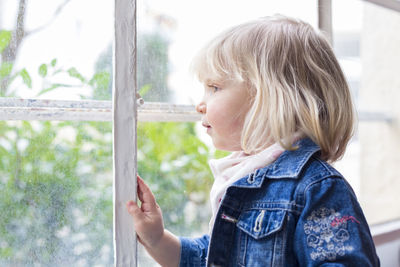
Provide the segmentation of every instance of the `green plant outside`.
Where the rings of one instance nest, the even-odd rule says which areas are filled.
[[[83,262],[88,266],[100,265],[109,266],[113,264],[112,211],[112,126],[111,122],[39,121],[0,121],[0,214],[0,266],[27,266],[34,265],[45,266],[70,265]],[[137,131],[138,137],[138,172],[152,188],[163,211],[166,227],[178,234],[198,233],[204,231],[209,219],[207,199],[212,180],[207,161],[211,153],[207,146],[200,141],[196,134],[195,123],[185,123],[171,122],[165,123],[154,122],[150,123],[139,123]],[[51,82],[53,77],[59,74],[68,74],[72,79],[92,88],[94,99],[110,99],[112,78],[110,69],[99,69],[92,77],[86,78],[75,68],[64,69],[58,66],[57,59],[41,64],[37,71],[44,85],[38,96],[62,87],[67,88],[72,85]],[[34,82],[26,69],[7,72],[7,62],[1,62],[2,75],[11,77],[10,82],[19,77],[28,88]],[[19,96],[16,92],[7,91],[5,96]],[[1,37],[0,45],[6,37]]]

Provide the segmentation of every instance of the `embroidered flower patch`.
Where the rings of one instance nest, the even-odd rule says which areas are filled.
[[[353,247],[345,243],[350,239],[350,235],[347,229],[348,222],[359,223],[353,216],[344,215],[344,216],[332,209],[323,207],[312,212],[308,218],[304,226],[304,230],[307,238],[307,245],[312,248],[310,255],[313,260],[336,260],[336,257],[345,255],[347,251],[352,251]]]

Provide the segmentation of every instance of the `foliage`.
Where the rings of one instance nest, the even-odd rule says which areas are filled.
[[[77,264],[91,266],[112,265],[113,259],[112,230],[112,124],[107,122],[77,122],[23,121],[11,122],[1,121],[0,126],[0,217],[0,266],[23,266],[28,265],[53,266]],[[207,212],[192,212],[195,207],[205,210],[211,178],[207,163],[210,151],[196,136],[194,123],[140,123],[138,127],[138,166],[139,172],[152,188],[164,212],[166,226],[177,233],[185,234],[200,230],[207,222],[209,217]],[[111,99],[111,63],[98,66],[96,73],[91,77],[85,77],[75,68],[63,69],[54,58],[50,62],[41,64],[37,70],[43,86],[37,96],[43,95],[51,91],[78,85],[90,87],[93,93],[92,99]],[[19,77],[26,87],[32,87],[32,77],[27,69],[14,70],[5,62],[1,62],[0,69],[1,78],[8,76],[10,83]],[[161,39],[154,38],[155,44],[147,46],[162,54]],[[152,94],[152,78],[142,86],[142,93]],[[0,35],[0,48],[4,50],[8,35],[3,30]],[[53,78],[61,74],[70,76],[64,83],[53,82]],[[18,92],[14,92],[8,87],[3,96],[18,96]],[[164,83],[167,78],[158,76]],[[164,100],[169,97],[163,94]]]
[[[108,263],[112,264],[111,227],[112,223],[111,156],[112,152],[110,144],[112,138],[104,139],[104,133],[111,132],[111,123],[45,122],[0,122],[1,137],[0,170],[2,179],[0,183],[0,233],[1,239],[0,258],[14,265],[42,264],[55,266],[61,263],[73,263],[80,258],[87,258],[89,265],[97,263],[103,248],[109,251]],[[85,248],[80,248],[83,244],[87,244]]]
[[[11,31],[1,30],[0,31],[0,52],[1,54],[8,45],[11,39]]]
[[[200,230],[208,219],[210,214],[202,206],[206,205],[208,197],[208,192],[212,182],[207,163],[209,156],[208,148],[197,138],[194,129],[194,123],[140,123],[138,129],[138,172],[150,185],[163,211],[165,221],[167,228],[180,234],[191,234],[195,229]],[[187,206],[189,201],[192,205],[197,206],[197,210],[189,210],[185,213],[185,208],[191,208]],[[198,211],[203,209],[203,213]]]

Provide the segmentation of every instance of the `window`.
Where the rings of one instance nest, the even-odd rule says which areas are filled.
[[[398,253],[400,246],[400,209],[397,204],[400,200],[398,192],[400,187],[398,168],[399,157],[397,150],[400,144],[397,123],[399,116],[399,111],[397,102],[399,90],[399,79],[396,71],[399,57],[398,49],[400,42],[396,30],[400,25],[400,8],[399,1],[373,0],[363,1],[353,0],[351,1],[332,1],[333,44],[336,53],[348,79],[353,92],[359,114],[359,122],[357,134],[350,145],[342,162],[338,163],[349,178],[370,225],[382,266],[398,266]]]
[[[353,186],[360,200],[369,223],[377,224],[395,220],[400,218],[400,209],[389,203],[398,203],[400,199],[397,192],[400,187],[397,177],[396,164],[399,160],[396,151],[399,141],[395,123],[398,113],[396,97],[399,82],[396,73],[396,59],[399,41],[394,31],[400,24],[400,12],[364,1],[335,1],[333,5],[333,17],[334,47],[352,88],[359,114],[360,123],[350,151],[354,159],[354,164],[349,166],[353,174]],[[375,1],[379,3],[393,3],[397,1]]]
[[[125,202],[135,196],[135,172],[139,172],[152,188],[164,212],[166,227],[180,235],[197,235],[207,231],[209,215],[208,192],[212,179],[207,164],[207,158],[223,156],[223,152],[214,150],[203,135],[193,106],[202,95],[202,88],[189,74],[191,58],[211,37],[227,27],[254,18],[278,13],[301,18],[318,27],[317,4],[328,1],[230,1],[185,1],[137,0],[95,1],[60,0],[48,2],[0,0],[0,80],[1,84],[0,113],[0,223],[0,265],[51,265],[106,266],[139,260],[139,265],[155,265],[140,246],[136,247],[131,219],[125,211]],[[390,203],[398,203],[395,164],[398,160],[394,149],[399,141],[392,121],[397,115],[394,93],[396,87],[394,57],[380,51],[396,51],[396,27],[376,28],[370,17],[375,16],[389,25],[398,25],[398,13],[370,4],[354,0],[333,2],[332,18],[325,16],[327,22],[333,22],[332,38],[335,50],[350,82],[360,113],[359,131],[344,158],[337,166],[350,180],[371,223],[381,223],[399,218],[400,212]],[[377,64],[382,67],[379,75],[374,70]],[[134,101],[138,97],[144,98],[144,104]],[[111,96],[114,83],[115,91],[113,102]],[[389,37],[391,41],[375,42]],[[375,182],[377,175],[380,179],[379,187]],[[116,182],[113,192],[113,172]],[[343,29],[339,21],[346,21]]]
[[[138,141],[138,170],[153,190],[163,211],[165,226],[175,234],[187,236],[198,236],[207,232],[210,215],[209,192],[213,179],[207,164],[208,158],[219,157],[227,154],[220,151],[215,151],[198,121],[199,116],[193,113],[195,104],[202,98],[203,88],[190,73],[190,63],[196,52],[215,35],[229,27],[248,20],[278,13],[300,17],[316,26],[317,22],[316,1],[299,2],[295,1],[263,1],[257,0],[245,1],[187,1],[173,0],[169,1],[147,0],[137,0],[138,89],[146,104],[139,109],[139,119],[137,135]],[[157,266],[139,246],[138,258],[140,264]],[[153,120],[141,123],[141,118],[152,107]],[[159,115],[154,114],[158,108],[162,109]],[[181,122],[158,122],[169,120]],[[166,114],[170,119],[165,118]]]
[[[113,199],[112,182],[113,172],[111,106],[113,19],[113,3],[109,1],[45,1],[0,1],[0,80],[1,84],[0,161],[0,266],[53,266],[66,265],[89,266],[111,266],[114,261],[113,234]],[[96,7],[96,12],[89,11]]]

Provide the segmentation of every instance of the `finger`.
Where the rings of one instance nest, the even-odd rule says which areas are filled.
[[[131,200],[127,202],[126,205],[129,214],[131,214],[134,218],[134,219],[138,218],[143,215],[141,214],[143,213],[141,209],[137,204],[137,203]]]
[[[143,186],[142,186],[138,183],[142,183],[143,181],[141,180],[140,182],[138,179],[137,186],[137,194],[139,199],[143,204],[144,200],[144,194],[142,190]]]
[[[142,212],[146,214],[148,212],[152,212],[156,210],[157,204],[156,205],[154,196],[151,191],[148,187],[140,177],[138,177],[137,189],[137,193],[138,197],[141,202],[141,206],[140,207]],[[147,196],[150,195],[150,198]]]
[[[156,205],[156,201],[154,195],[148,186],[144,183],[143,179],[141,179],[138,175],[138,196],[143,205],[144,204],[146,204],[146,206],[155,207]]]

